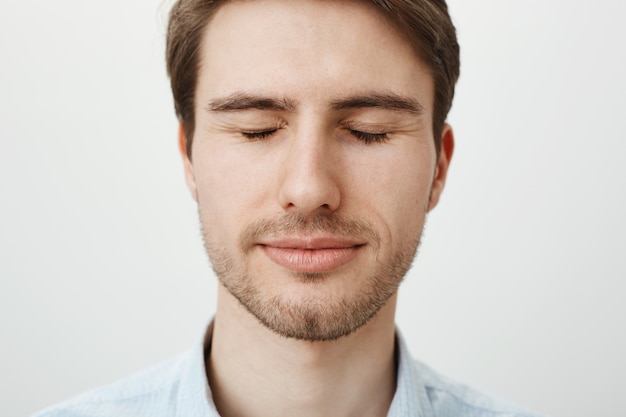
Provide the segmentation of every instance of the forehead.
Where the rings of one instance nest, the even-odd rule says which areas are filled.
[[[217,10],[206,28],[201,48],[199,80],[199,87],[216,94],[227,93],[233,88],[258,90],[265,88],[280,89],[285,95],[290,92],[327,94],[339,88],[347,93],[369,89],[377,89],[406,94],[411,92],[422,96],[422,103],[432,96],[432,80],[427,67],[418,56],[412,45],[381,10],[370,2],[361,1],[301,0],[228,1]]]

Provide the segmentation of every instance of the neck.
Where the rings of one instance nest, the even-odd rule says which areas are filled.
[[[373,417],[386,416],[395,391],[396,377],[396,367],[394,359],[394,316],[396,296],[394,295],[370,322],[351,334],[335,341],[323,342],[308,342],[286,338],[278,335],[263,326],[235,300],[228,291],[220,285],[209,360],[207,362],[207,374],[217,409],[222,417],[289,416],[296,415],[306,417],[329,416],[354,416]]]

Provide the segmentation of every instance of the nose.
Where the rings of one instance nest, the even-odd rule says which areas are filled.
[[[282,162],[279,195],[279,202],[283,209],[289,212],[310,216],[320,211],[333,212],[340,207],[341,193],[338,174],[337,145],[321,134],[308,135],[302,134],[290,138],[289,148]]]

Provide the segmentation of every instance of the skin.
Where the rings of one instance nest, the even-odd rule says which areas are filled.
[[[218,10],[205,32],[196,97],[196,122],[191,161],[184,153],[185,136],[181,127],[179,136],[188,187],[199,208],[206,248],[219,278],[218,303],[207,373],[218,411],[224,416],[385,416],[395,392],[394,315],[398,287],[416,252],[427,212],[436,206],[443,188],[454,143],[451,129],[446,125],[442,137],[442,152],[436,156],[432,127],[433,83],[429,71],[399,32],[373,6],[360,2],[300,1],[271,0],[227,3]],[[281,226],[296,218],[292,227]],[[332,219],[343,221],[341,228]]]

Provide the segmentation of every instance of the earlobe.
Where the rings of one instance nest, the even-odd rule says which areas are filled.
[[[184,128],[182,122],[179,124],[178,141],[179,151],[183,161],[184,171],[186,183],[189,190],[193,198],[197,201],[197,190],[194,171],[193,170],[193,165],[187,153],[187,140]]]
[[[428,208],[428,211],[432,210],[437,204],[445,185],[447,174],[454,149],[454,137],[451,125],[445,124],[442,132],[441,143],[441,148],[435,171]]]

